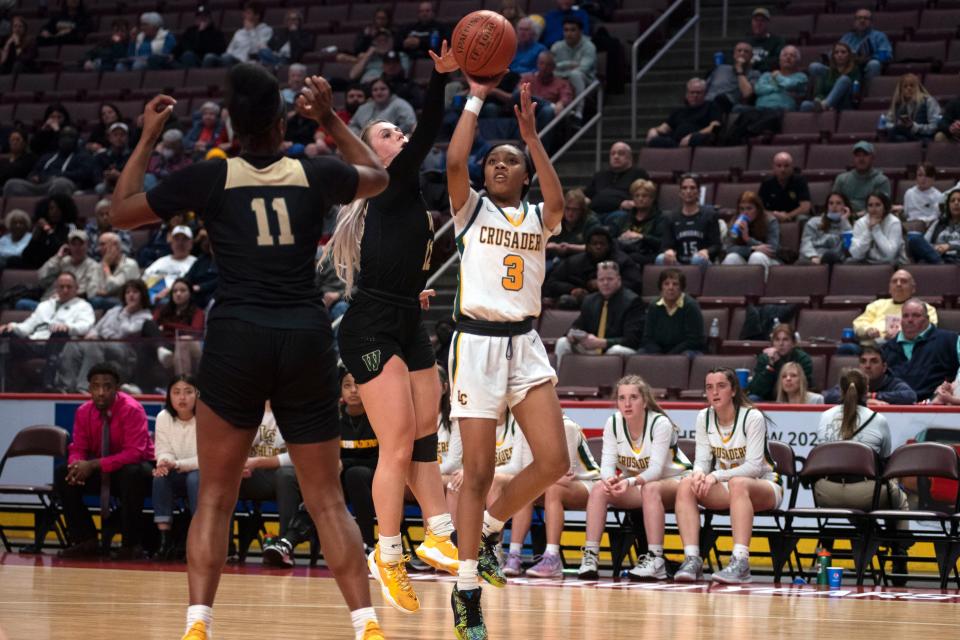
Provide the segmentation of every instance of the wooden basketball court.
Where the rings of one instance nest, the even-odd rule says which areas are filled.
[[[569,576],[565,581],[515,580],[504,589],[484,588],[484,606],[491,639],[585,639],[622,638],[685,640],[714,639],[845,640],[907,637],[955,638],[960,627],[960,595],[957,591],[856,589],[848,586],[832,592],[805,585],[793,586],[758,582],[744,587],[711,587],[707,585],[644,585],[606,581],[582,583]],[[11,640],[65,640],[121,637],[142,640],[174,640],[182,634],[187,589],[184,565],[94,563],[66,565],[47,556],[35,558],[0,553],[0,626]],[[353,639],[349,618],[332,579],[322,570],[297,569],[292,573],[248,567],[231,570],[223,578],[216,606],[215,638],[222,639]],[[427,640],[453,637],[449,601],[452,579],[429,577],[415,582],[423,607],[417,615],[405,615],[383,606],[376,591],[373,600],[389,638]]]

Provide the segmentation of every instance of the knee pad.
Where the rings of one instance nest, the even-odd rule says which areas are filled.
[[[414,440],[411,460],[414,462],[437,462],[438,437],[435,432],[433,434],[419,438]]]

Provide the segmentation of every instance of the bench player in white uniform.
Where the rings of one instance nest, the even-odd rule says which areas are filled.
[[[604,428],[601,464],[601,481],[594,486],[587,505],[586,540],[578,578],[595,580],[598,576],[598,554],[609,505],[624,509],[643,509],[644,524],[648,540],[648,552],[631,571],[631,577],[643,579],[666,579],[665,562],[663,558],[664,514],[666,506],[672,507],[680,479],[692,466],[678,447],[678,429],[657,403],[648,384],[640,376],[628,375],[618,381],[615,391],[618,409],[607,421]]]
[[[447,150],[447,181],[461,262],[455,310],[456,328],[451,347],[450,364],[452,417],[458,418],[463,446],[464,476],[458,508],[459,577],[452,598],[456,636],[479,640],[487,638],[481,610],[478,574],[496,587],[506,584],[496,553],[504,520],[533,500],[569,469],[569,462],[563,437],[562,414],[554,387],[557,378],[533,324],[541,309],[541,290],[546,271],[545,250],[547,239],[559,231],[563,213],[563,188],[536,131],[535,112],[528,83],[522,84],[519,104],[515,109],[520,133],[538,175],[544,203],[531,205],[524,199],[533,175],[528,158],[516,146],[501,144],[492,148],[483,160],[484,197],[470,187],[468,157],[475,138],[477,117],[483,101],[500,79],[481,84],[468,78],[471,93]],[[534,461],[515,476],[498,500],[483,514],[483,504],[494,474],[496,424],[508,407],[513,412],[530,445]]]
[[[462,443],[460,437],[458,421],[450,418],[450,406],[449,383],[447,372],[443,367],[437,366],[441,384],[441,392],[437,434],[438,438],[437,449],[437,457],[448,511],[451,515],[455,525],[459,489],[462,482],[463,473],[462,468]]]
[[[767,417],[749,402],[733,369],[719,368],[707,374],[705,384],[708,407],[698,414],[696,426],[696,451],[693,473],[682,480],[677,495],[675,508],[679,531],[684,545],[684,561],[673,577],[676,582],[693,582],[703,579],[703,563],[699,548],[700,520],[699,505],[716,510],[729,510],[734,544],[731,560],[727,567],[711,576],[714,581],[727,584],[750,582],[749,551],[754,512],[777,508],[783,497],[784,489],[767,445]]]
[[[565,509],[584,510],[592,488],[600,480],[600,467],[592,455],[581,427],[569,417],[564,416],[565,435],[571,466],[567,473],[545,491],[543,500],[546,529],[546,549],[540,561],[525,572],[527,576],[538,578],[563,578],[562,561],[560,555],[560,543],[565,521]],[[523,544],[532,522],[533,506],[532,502],[512,517],[510,550],[504,566],[504,575],[517,576],[522,573],[521,554]]]

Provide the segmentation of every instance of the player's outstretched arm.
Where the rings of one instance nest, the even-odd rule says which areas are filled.
[[[148,161],[151,153],[164,129],[164,125],[171,115],[176,100],[167,95],[158,95],[145,105],[143,131],[139,141],[122,171],[115,188],[110,210],[110,219],[113,226],[122,229],[130,229],[161,220],[150,207],[142,189]]]
[[[561,222],[563,214],[563,191],[559,178],[539,137],[536,129],[535,114],[536,105],[531,98],[529,83],[522,83],[520,97],[520,104],[514,106],[521,136],[529,152],[539,179],[541,191],[543,198],[543,208],[542,212],[544,226],[551,229]]]
[[[374,151],[361,141],[334,112],[332,104],[332,91],[328,82],[320,76],[312,76],[305,79],[305,86],[295,104],[297,111],[301,116],[317,121],[332,137],[343,159],[357,169],[359,174],[358,187],[354,198],[370,198],[382,192],[389,185],[389,175]]]
[[[452,211],[457,212],[462,208],[468,199],[470,187],[469,168],[469,157],[474,141],[480,107],[492,89],[499,85],[502,75],[488,82],[481,83],[464,74],[469,84],[469,98],[466,106],[461,114],[447,150],[447,181]],[[478,100],[480,105],[473,106]]]

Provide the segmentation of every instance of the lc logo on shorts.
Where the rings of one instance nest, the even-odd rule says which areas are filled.
[[[459,402],[461,406],[466,406],[468,403],[468,398],[467,394],[461,391],[457,393],[458,401]]]
[[[363,355],[361,358],[368,371],[373,372],[380,370],[381,360],[381,351],[379,349]]]

